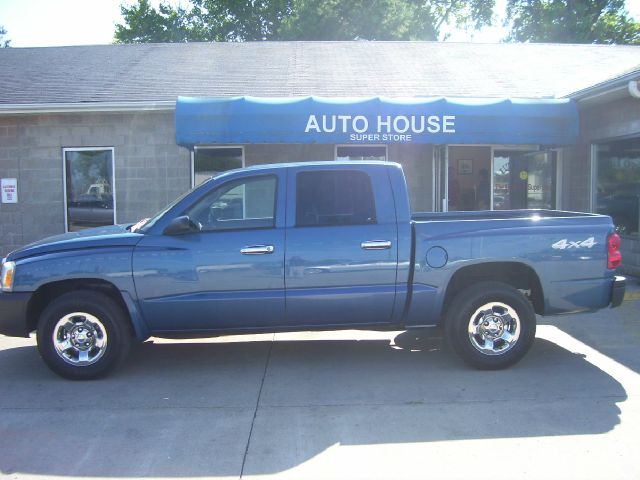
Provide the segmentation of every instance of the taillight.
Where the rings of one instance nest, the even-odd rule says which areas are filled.
[[[607,269],[614,269],[621,265],[622,260],[622,256],[619,250],[621,243],[620,237],[617,233],[613,233],[609,235],[607,245],[608,243],[608,260]]]

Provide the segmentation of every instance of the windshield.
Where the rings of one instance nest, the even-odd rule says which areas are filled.
[[[200,185],[194,189],[190,189],[181,195],[155,215],[150,218],[143,219],[131,227],[131,232],[139,231],[145,233],[161,218],[171,209],[181,201],[188,195],[196,189],[200,188],[211,181],[211,180],[216,177],[212,177],[204,182]]]

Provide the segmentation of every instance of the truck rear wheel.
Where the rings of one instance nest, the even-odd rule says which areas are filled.
[[[536,316],[531,304],[520,291],[506,284],[499,282],[488,281],[479,283],[465,289],[456,295],[450,305],[445,316],[445,329],[448,342],[456,353],[468,364],[479,369],[502,369],[517,363],[529,350],[535,338],[536,324]]]
[[[127,354],[132,342],[132,331],[121,308],[106,295],[92,291],[76,291],[64,294],[53,301],[45,308],[39,319],[37,334],[37,341],[39,353],[49,368],[62,377],[75,380],[99,378],[107,374],[120,364]]]

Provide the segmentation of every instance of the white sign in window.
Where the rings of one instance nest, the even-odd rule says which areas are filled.
[[[1,183],[1,199],[2,203],[18,203],[17,182],[17,178],[4,178],[0,181]]]
[[[386,146],[357,145],[355,146],[336,146],[336,160],[371,160],[386,161],[387,153]]]

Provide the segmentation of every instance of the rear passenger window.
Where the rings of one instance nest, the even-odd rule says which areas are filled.
[[[359,171],[345,171],[323,171],[303,172],[297,173],[296,210],[296,226],[330,226],[372,224],[376,222],[376,216],[375,203],[370,178],[366,173]]]

